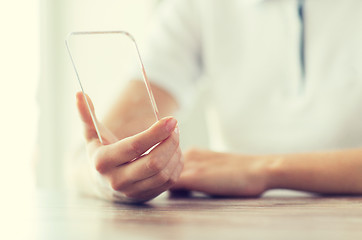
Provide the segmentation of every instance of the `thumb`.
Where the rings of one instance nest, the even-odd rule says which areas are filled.
[[[96,122],[98,126],[99,125],[96,119],[94,110],[94,106],[90,98],[86,93],[84,96],[82,92],[77,92],[76,96],[77,104],[77,108],[84,126],[86,140],[89,141],[94,139],[98,139],[98,135],[93,122],[92,119],[89,109],[90,107],[90,111],[91,110]],[[89,104],[89,108],[88,107],[85,97],[87,100]]]

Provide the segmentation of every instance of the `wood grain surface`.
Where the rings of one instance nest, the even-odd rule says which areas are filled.
[[[166,194],[144,205],[122,205],[84,197],[67,196],[63,193],[38,191],[35,195],[22,203],[14,200],[14,206],[9,205],[5,211],[8,213],[2,223],[4,229],[0,231],[0,239],[128,239],[265,239],[362,239],[362,197],[336,196],[325,197],[289,191],[273,191],[260,198],[250,199],[211,198],[200,195],[182,198],[171,198]]]

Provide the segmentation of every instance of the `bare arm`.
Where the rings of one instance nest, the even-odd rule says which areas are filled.
[[[326,194],[362,194],[362,149],[351,149],[342,151],[300,154],[296,154],[284,155],[273,157],[272,163],[270,169],[270,173],[269,188],[282,188],[300,190]]]
[[[299,190],[323,194],[362,194],[362,149],[355,149],[331,152],[258,156],[212,152],[207,150],[194,149],[185,153],[185,167],[180,179],[174,187],[174,189],[183,189],[199,191],[212,195],[235,196],[258,196],[270,189],[286,189]]]

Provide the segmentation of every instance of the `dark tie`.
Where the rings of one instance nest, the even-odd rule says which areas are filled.
[[[305,74],[306,72],[305,65],[305,25],[304,18],[305,20],[304,9],[305,0],[298,0],[298,13],[301,25],[300,40],[300,59],[302,78],[304,82],[305,78]]]

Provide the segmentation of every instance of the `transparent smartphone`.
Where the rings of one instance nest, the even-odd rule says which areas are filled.
[[[131,79],[143,79],[146,87],[155,116],[155,120],[159,120],[159,115],[157,106],[153,96],[152,90],[148,80],[147,75],[138,46],[133,36],[127,32],[123,31],[88,31],[86,32],[71,32],[66,39],[66,46],[76,75],[79,86],[85,98],[85,92],[92,98],[98,118],[102,119],[107,112],[108,108],[117,97],[124,85]],[[101,144],[103,142],[95,117],[90,110],[89,102],[85,99]]]

